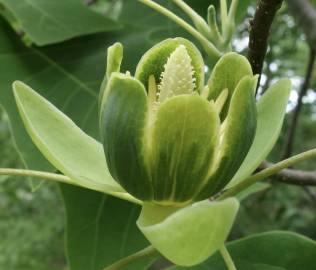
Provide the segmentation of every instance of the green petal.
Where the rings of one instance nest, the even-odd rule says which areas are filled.
[[[60,171],[64,174],[68,176],[74,181],[69,184],[74,184],[113,195],[119,197],[132,197],[125,193],[121,186],[116,183],[109,173],[105,161],[102,145],[86,134],[78,127],[65,115],[45,99],[29,87],[21,82],[15,82],[13,86],[16,102],[22,119],[28,133],[34,143],[45,157]]]
[[[224,55],[216,64],[214,68],[208,81],[209,92],[208,95],[208,99],[211,100],[211,99],[216,100],[222,91],[227,88],[229,92],[227,101],[222,111],[221,115],[221,119],[224,119],[226,117],[229,107],[229,103],[235,89],[240,80],[245,76],[253,76],[252,70],[250,64],[247,59],[243,56],[236,53],[231,52]]]
[[[245,160],[236,174],[227,187],[231,187],[239,183],[251,174],[267,156],[272,149],[280,133],[285,114],[291,88],[291,82],[287,79],[281,79],[267,90],[257,104],[258,112],[258,125],[254,141]]]
[[[214,173],[211,176],[206,186],[201,191],[201,192],[197,197],[198,201],[207,198],[219,191],[229,182],[239,168],[247,154],[252,144],[256,130],[256,123],[257,113],[254,92],[257,82],[257,77],[247,76],[240,81],[236,88],[232,97],[231,102],[226,120],[222,125],[224,125],[221,144],[219,149],[218,166]]]
[[[157,83],[160,83],[160,78],[161,74],[164,70],[164,66],[167,62],[167,60],[171,53],[180,45],[184,45],[186,48],[191,58],[194,71],[195,82],[197,91],[200,92],[204,85],[204,63],[201,54],[194,44],[187,40],[182,38],[176,38],[172,39],[167,39],[161,42],[153,47],[148,51],[144,54],[137,66],[136,71],[135,77],[139,79],[147,88],[148,84],[148,80],[150,75],[154,75]]]
[[[129,193],[142,200],[148,200],[152,197],[151,185],[149,180],[147,168],[145,160],[145,132],[147,113],[147,98],[144,86],[137,80],[131,76],[118,73],[112,73],[107,85],[104,96],[101,112],[101,130],[106,160],[111,174]]]
[[[117,42],[111,46],[107,49],[107,58],[106,73],[104,77],[100,88],[99,101],[99,111],[102,106],[102,100],[104,95],[105,87],[106,89],[106,84],[110,77],[113,72],[120,72],[120,69],[123,56],[123,48],[122,44]]]
[[[141,214],[137,222],[138,226],[145,236],[158,251],[169,260],[175,264],[185,266],[191,266],[200,263],[205,260],[223,245],[230,231],[237,213],[239,205],[238,201],[232,197],[223,201],[217,202],[212,202],[208,200],[196,203],[179,210],[167,207],[162,207],[146,204],[143,206]]]
[[[216,110],[214,104],[199,96],[181,95],[170,99],[165,102],[159,107],[153,129],[151,142],[152,150],[151,161],[152,159],[152,181],[155,193],[154,196],[155,200],[165,204],[190,201],[201,185],[205,180],[211,166],[215,153],[215,149],[218,143],[219,127],[219,118]]]

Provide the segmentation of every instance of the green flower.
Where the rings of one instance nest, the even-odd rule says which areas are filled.
[[[208,198],[222,190],[234,176],[245,158],[252,144],[256,130],[257,114],[254,93],[258,78],[252,74],[251,68],[246,58],[235,53],[225,54],[215,66],[206,87],[204,83],[204,71],[205,67],[201,54],[190,41],[180,38],[166,40],[153,47],[140,60],[134,77],[128,72],[124,74],[119,72],[122,55],[122,47],[116,43],[109,51],[107,76],[103,84],[100,99],[100,123],[103,146],[109,170],[113,178],[128,192],[140,200],[163,205],[183,205]]]

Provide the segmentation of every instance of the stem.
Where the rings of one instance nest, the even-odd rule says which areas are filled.
[[[258,0],[255,14],[253,20],[250,21],[249,40],[248,49],[249,47],[248,55],[248,59],[252,67],[253,73],[261,75],[262,71],[263,64],[265,57],[268,45],[268,38],[272,22],[278,9],[280,8],[283,0]],[[260,78],[259,76],[258,87],[260,83]]]
[[[173,0],[174,3],[180,8],[190,17],[196,28],[196,29],[208,39],[211,40],[212,36],[211,35],[209,26],[204,19],[187,4],[182,0]]]
[[[290,125],[285,147],[283,158],[288,158],[292,153],[295,134],[296,129],[298,122],[299,116],[303,105],[302,101],[308,90],[312,76],[313,70],[315,63],[316,50],[310,47],[308,62],[305,75],[304,81],[301,87],[298,99],[297,104],[293,113],[292,120]]]
[[[220,0],[220,6],[221,22],[221,28],[223,36],[225,36],[227,28],[228,19],[227,8],[227,4],[226,0]]]
[[[70,178],[66,176],[58,174],[40,171],[22,169],[2,168],[0,168],[0,175],[18,176],[29,177],[45,179],[59,182],[70,183],[72,182]]]
[[[221,54],[221,52],[209,41],[199,32],[194,28],[182,19],[167,9],[151,0],[137,0],[140,2],[155,10],[165,16],[172,20],[177,24],[183,28],[199,41],[205,50],[208,55],[216,59],[220,58]]]
[[[234,263],[226,247],[225,246],[224,244],[220,249],[221,250],[219,250],[224,260],[228,270],[237,270],[237,268],[236,268]]]
[[[132,263],[147,257],[149,258],[151,257],[155,257],[159,255],[158,251],[153,247],[151,246],[149,246],[144,249],[137,252],[129,256],[125,257],[109,266],[103,269],[104,270],[117,270],[124,269],[125,266]]]
[[[284,169],[274,175],[277,176],[272,179],[282,183],[291,185],[304,186],[316,186],[316,172],[310,171],[306,171],[290,169]],[[269,163],[265,161],[260,165],[259,169],[261,170],[265,169],[274,165]]]
[[[223,194],[218,197],[218,200],[222,200],[231,197],[235,196],[240,192],[246,189],[257,182],[274,174],[275,174],[285,168],[290,167],[297,163],[311,158],[315,158],[316,156],[316,147],[315,149],[307,151],[297,155],[293,156],[278,163],[253,175],[252,175],[230,189],[229,189],[223,193]]]

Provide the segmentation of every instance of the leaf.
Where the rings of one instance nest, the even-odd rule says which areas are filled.
[[[228,244],[228,250],[234,261],[237,269],[246,270],[296,270],[300,269],[308,270],[312,270],[316,269],[316,242],[304,236],[291,232],[274,231],[254,235],[238,240],[232,242]],[[204,263],[188,269],[197,270],[208,269],[225,270],[227,269],[220,254],[217,253]],[[178,270],[188,268],[174,267]]]
[[[227,187],[229,188],[239,183],[253,172],[267,156],[272,149],[280,133],[284,117],[286,112],[286,108],[291,88],[291,82],[287,79],[280,79],[278,82],[271,86],[261,98],[257,104],[258,117],[257,120],[257,131],[252,145],[243,163]]]
[[[120,259],[148,246],[148,243],[135,225],[136,220],[139,213],[139,206],[96,192],[76,187],[63,184],[61,187],[65,205],[67,218],[67,254],[71,269],[76,270],[100,270]],[[142,261],[141,265],[136,265],[126,268],[128,270],[136,270],[147,269],[147,266],[156,258],[150,258],[149,261]]]
[[[1,65],[7,67],[0,72],[0,102],[9,116],[12,132],[19,152],[27,167],[34,169],[49,171],[54,170],[34,145],[26,132],[16,107],[12,89],[12,82],[18,79],[30,85],[62,111],[78,125],[87,134],[97,139],[99,135],[98,106],[98,94],[101,82],[105,72],[105,48],[115,40],[120,39],[124,45],[129,43],[131,33],[121,36],[112,35],[111,38],[103,34],[75,40],[61,45],[57,45],[42,49],[25,47],[4,22],[0,19],[0,55]],[[138,60],[145,49],[133,44],[126,47],[126,57],[124,61],[125,68]],[[145,41],[146,32],[132,34],[138,39]]]
[[[14,93],[17,105],[27,131],[34,143],[45,157],[60,171],[71,178],[76,183],[81,186],[106,193],[123,198],[128,198],[130,197],[122,188],[111,176],[107,168],[102,145],[92,138],[87,135],[66,116],[50,103],[25,84],[16,81],[13,85]]]
[[[146,204],[144,204],[141,214],[137,222],[140,229],[155,248],[170,261],[178,265],[189,266],[200,263],[205,260],[221,247],[228,236],[238,210],[239,204],[235,198],[230,198],[223,201],[217,202],[212,202],[208,200],[203,201],[190,205],[179,210],[169,207],[162,207]]]
[[[69,0],[65,1],[61,0],[26,0],[22,1],[18,0],[0,0],[4,7],[4,8],[9,10],[15,18],[21,29],[34,43],[40,46],[64,41],[76,37],[89,34],[114,30],[118,30],[120,28],[119,24],[111,19],[93,11],[84,5],[83,1],[77,0]]]

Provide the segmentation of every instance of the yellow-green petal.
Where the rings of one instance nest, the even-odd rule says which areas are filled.
[[[174,208],[156,206],[148,204],[144,204],[141,214],[137,222],[139,228],[149,241],[162,255],[175,264],[183,266],[190,266],[201,263],[219,249],[224,243],[230,231],[239,207],[238,201],[234,198],[230,198],[223,201],[217,202],[212,202],[208,200],[202,201],[178,210]]]
[[[219,118],[214,104],[197,95],[179,95],[168,100],[159,107],[153,127],[150,144],[151,148],[151,154],[150,158],[152,165],[152,181],[154,192],[154,199],[164,204],[182,203],[190,201],[206,178],[214,159],[215,154],[215,150],[218,144],[219,128]]]
[[[209,197],[222,189],[232,178],[241,165],[249,150],[252,144],[256,130],[257,113],[254,92],[257,82],[257,77],[247,76],[242,79],[237,86],[232,97],[227,117],[221,128],[221,142],[217,158],[218,166],[208,180],[207,184],[203,187],[200,193],[196,198],[198,201]]]
[[[164,66],[167,62],[169,56],[175,49],[181,45],[185,46],[190,57],[191,57],[194,74],[195,81],[196,91],[200,92],[204,85],[204,62],[201,54],[194,44],[187,40],[183,38],[179,38],[167,39],[159,43],[146,52],[141,59],[137,66],[135,76],[138,80],[139,79],[147,88],[150,75],[154,75],[157,83],[160,83],[161,75],[164,70]]]
[[[101,111],[101,132],[105,155],[109,170],[114,179],[120,183],[129,193],[141,200],[151,200],[152,193],[148,169],[146,165],[146,153],[145,132],[147,117],[147,96],[144,86],[136,79],[128,75],[117,73],[112,73],[107,85],[104,95]]]
[[[226,116],[228,111],[230,100],[236,87],[241,79],[246,76],[250,76],[253,75],[250,63],[245,57],[234,52],[230,52],[221,57],[221,58],[216,64],[214,68],[208,81],[208,99],[211,100],[211,99],[216,100],[220,94],[224,89],[228,89],[228,98],[222,111],[221,116],[222,121]]]

